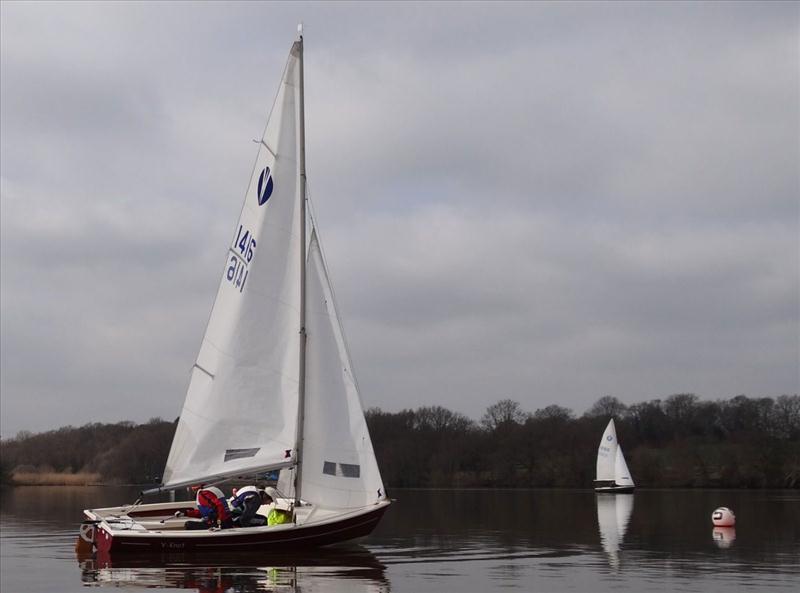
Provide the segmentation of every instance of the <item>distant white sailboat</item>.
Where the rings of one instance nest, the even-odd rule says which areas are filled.
[[[596,467],[596,478],[594,482],[595,492],[620,493],[628,493],[633,492],[635,486],[617,438],[614,420],[611,418],[601,439],[598,449]]]

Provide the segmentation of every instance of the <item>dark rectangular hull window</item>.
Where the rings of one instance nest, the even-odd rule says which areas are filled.
[[[252,457],[256,455],[261,448],[251,448],[249,449],[227,449],[224,458],[224,462],[236,459]]]

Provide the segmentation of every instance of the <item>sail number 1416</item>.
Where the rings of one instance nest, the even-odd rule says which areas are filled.
[[[233,245],[230,250],[231,255],[226,273],[226,279],[242,292],[246,282],[248,274],[248,265],[252,260],[256,247],[256,241],[252,236],[249,230],[243,228],[243,225],[239,225],[238,231]]]

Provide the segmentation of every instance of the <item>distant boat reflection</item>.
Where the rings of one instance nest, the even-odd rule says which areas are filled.
[[[160,555],[123,554],[111,557],[103,554],[78,555],[82,582],[96,586],[193,589],[200,593],[245,592],[298,592],[302,590],[347,591],[370,593],[388,593],[390,589],[384,566],[373,553],[359,546],[349,546],[345,548],[318,549],[308,553],[277,556],[260,552],[243,552],[220,554],[195,554],[167,553]]]
[[[620,550],[633,510],[634,494],[599,494],[596,496],[599,531],[602,547],[612,568],[618,569],[620,564]]]
[[[717,547],[724,549],[731,547],[736,538],[736,531],[734,527],[723,527],[715,526],[712,531],[712,538]]]

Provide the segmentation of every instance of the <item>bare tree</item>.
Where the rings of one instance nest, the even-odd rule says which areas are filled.
[[[513,424],[522,424],[529,415],[522,411],[519,403],[510,399],[504,399],[488,407],[481,420],[481,424],[489,431],[495,431],[501,426]]]
[[[550,405],[542,409],[537,409],[534,413],[533,417],[538,420],[552,419],[562,420],[564,421],[571,420],[575,417],[571,409],[557,405]]]
[[[606,395],[597,400],[585,414],[586,417],[615,417],[620,418],[625,412],[627,410],[627,406],[621,402],[615,397],[610,395]]]

